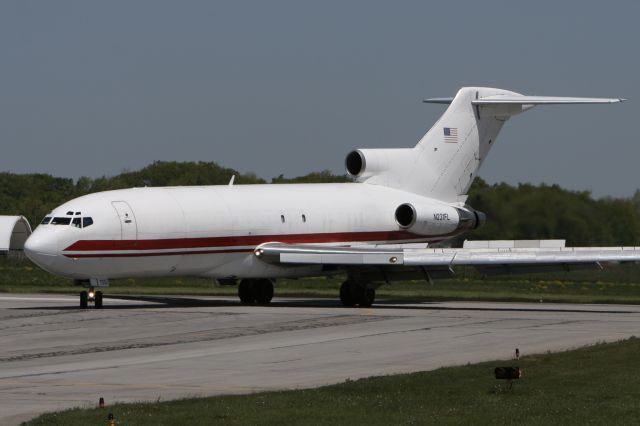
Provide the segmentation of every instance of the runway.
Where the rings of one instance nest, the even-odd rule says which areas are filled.
[[[573,348],[597,342],[618,340],[637,334],[640,329],[640,307],[621,305],[588,305],[462,302],[437,302],[414,303],[383,301],[369,309],[343,308],[334,300],[276,298],[270,307],[240,306],[235,298],[211,297],[194,299],[187,297],[106,298],[103,310],[77,308],[77,297],[54,295],[0,295],[0,424],[16,424],[43,412],[78,406],[95,406],[101,396],[109,405],[117,401],[162,400],[183,397],[254,392],[263,390],[311,387],[369,376],[434,369],[439,367],[495,359],[508,359],[518,347],[522,355]]]

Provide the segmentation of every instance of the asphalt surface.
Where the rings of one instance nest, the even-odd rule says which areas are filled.
[[[384,301],[368,309],[342,308],[336,300],[275,298],[270,307],[239,305],[234,298],[192,298],[186,297],[106,298],[104,309],[78,310],[76,297],[53,295],[28,295],[0,294],[0,424],[14,425],[44,412],[79,406],[93,407],[102,396],[108,405],[117,401],[164,400],[175,398],[310,387],[370,376],[426,370],[493,359],[509,359],[518,347],[522,355],[568,349],[598,342],[618,340],[640,333],[640,307],[621,305],[590,305],[461,302],[412,303]]]

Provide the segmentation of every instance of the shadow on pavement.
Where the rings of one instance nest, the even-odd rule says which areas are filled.
[[[339,300],[327,298],[283,298],[275,298],[268,306],[280,308],[342,308],[350,310],[361,311],[367,309],[390,310],[395,309],[416,310],[451,311],[524,312],[553,312],[576,313],[622,314],[637,313],[633,311],[618,309],[607,309],[602,306],[598,309],[585,309],[568,307],[565,303],[562,307],[551,303],[544,304],[534,303],[527,304],[526,302],[488,302],[492,306],[482,306],[482,302],[478,301],[470,302],[459,302],[469,306],[449,306],[445,304],[453,302],[431,301],[401,300],[386,299],[378,301],[370,308],[363,308],[343,307]],[[213,307],[235,307],[244,306],[250,309],[250,306],[243,305],[234,297],[210,299],[206,298],[171,296],[127,295],[105,294],[104,298],[107,302],[102,309],[107,310],[128,310],[139,309]],[[13,308],[24,310],[34,309],[45,310],[78,310],[77,304],[72,306],[39,306]],[[114,302],[119,300],[129,302],[118,304]],[[495,306],[499,303],[505,306]]]

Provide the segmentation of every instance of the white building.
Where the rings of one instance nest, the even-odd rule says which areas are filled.
[[[0,256],[22,256],[25,242],[31,233],[32,231],[31,227],[27,219],[23,216],[0,216]]]

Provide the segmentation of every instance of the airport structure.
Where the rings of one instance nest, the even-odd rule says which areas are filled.
[[[0,255],[8,257],[20,257],[24,255],[24,244],[32,232],[31,227],[27,219],[23,216],[4,216],[0,216]]]

